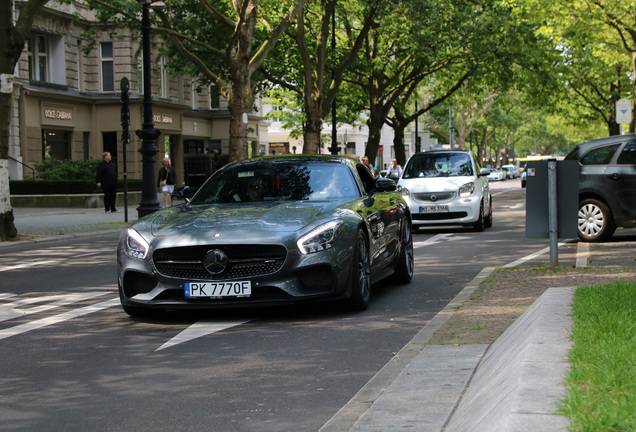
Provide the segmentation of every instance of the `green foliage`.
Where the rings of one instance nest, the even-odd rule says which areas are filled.
[[[64,160],[49,158],[39,162],[34,163],[37,174],[37,179],[41,180],[56,181],[66,180],[83,181],[87,181],[94,182],[96,174],[97,166],[100,161],[92,159],[88,160]]]
[[[573,346],[569,355],[572,367],[567,381],[568,393],[561,406],[561,412],[568,415],[571,421],[570,430],[583,431],[632,431],[636,429],[636,341],[636,326],[634,322],[634,314],[636,310],[636,284],[627,282],[617,282],[608,285],[579,288],[575,293],[573,304],[573,316],[574,324],[572,336]]]

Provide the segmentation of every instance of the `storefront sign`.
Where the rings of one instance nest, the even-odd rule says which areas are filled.
[[[42,116],[41,121],[43,125],[50,125],[72,127],[74,122],[76,121],[75,114],[75,106],[67,105],[49,104],[43,103],[41,106],[41,114]]]
[[[168,124],[172,124],[174,122],[173,121],[172,117],[165,115],[155,114],[153,117],[153,121],[156,123]]]
[[[72,112],[58,110],[52,109],[46,109],[45,108],[44,113],[45,118],[56,119],[68,120],[72,120]]]

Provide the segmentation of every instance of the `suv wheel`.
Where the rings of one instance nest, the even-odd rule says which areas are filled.
[[[596,199],[585,199],[579,203],[578,220],[578,236],[582,241],[593,242],[599,242],[609,239],[613,234],[616,228],[610,211],[606,204]]]

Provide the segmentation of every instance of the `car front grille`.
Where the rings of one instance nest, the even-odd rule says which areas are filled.
[[[286,250],[283,246],[261,245],[202,245],[198,246],[181,247],[158,249],[153,254],[153,261],[159,273],[167,277],[195,280],[226,280],[256,277],[275,273],[282,267],[286,258]],[[207,253],[214,248],[223,251],[229,259],[225,270],[218,274],[213,275],[207,271],[203,261]]]
[[[455,197],[455,192],[430,192],[426,193],[416,193],[412,194],[412,198],[418,201],[425,202],[443,202],[451,200]]]
[[[459,219],[464,218],[468,216],[467,212],[450,212],[448,213],[434,213],[422,214],[416,213],[412,214],[412,219],[415,221],[427,221],[446,220]]]

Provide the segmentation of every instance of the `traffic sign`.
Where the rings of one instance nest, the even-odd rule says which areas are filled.
[[[625,98],[617,101],[616,106],[616,122],[619,124],[626,124],[631,123],[632,119],[632,109],[630,100]]]

